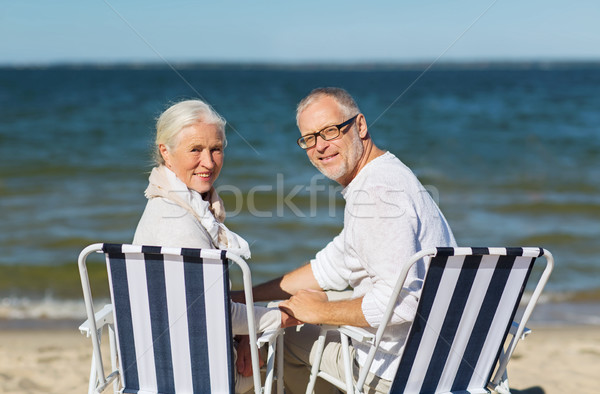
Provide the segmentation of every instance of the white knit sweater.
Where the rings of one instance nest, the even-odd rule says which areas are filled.
[[[344,228],[311,262],[312,272],[323,290],[342,290],[350,286],[353,290],[353,299],[363,296],[362,311],[373,332],[378,327],[402,264],[415,253],[425,248],[456,245],[452,232],[444,217],[431,197],[408,167],[392,154],[388,152],[367,164],[342,192],[346,202],[344,217]],[[392,380],[398,365],[410,325],[414,318],[427,262],[421,261],[414,266],[407,278],[406,293],[396,307],[392,316],[391,326],[385,331],[379,351],[369,371],[387,380]],[[356,356],[359,364],[363,366],[369,347],[355,342]]]
[[[153,197],[149,199],[143,214],[138,224],[132,244],[141,245],[200,248],[218,248],[214,243],[207,230],[197,218],[187,209],[182,207],[172,200],[162,197]],[[258,332],[279,328],[281,324],[281,312],[276,308],[269,308],[254,306],[256,326]],[[232,329],[234,335],[248,334],[246,305],[231,302]],[[172,187],[180,192],[176,193],[180,196],[183,189],[188,190],[191,198],[197,206],[209,205],[206,201],[202,200],[200,194],[187,188],[184,183],[171,177]],[[201,209],[203,215],[213,215],[209,209]],[[163,167],[167,171],[169,171],[169,176],[174,175],[171,171]]]

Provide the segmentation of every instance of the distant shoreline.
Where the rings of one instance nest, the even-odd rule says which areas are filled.
[[[125,69],[138,70],[171,69],[172,67],[179,70],[191,69],[206,70],[280,70],[303,71],[415,71],[432,70],[436,71],[451,70],[527,70],[600,69],[600,59],[563,60],[551,59],[525,59],[523,60],[470,60],[440,61],[430,60],[401,62],[397,61],[324,62],[214,62],[174,61],[169,63],[159,62],[132,61],[98,62],[85,61],[79,62],[20,63],[0,63],[0,70],[15,69],[41,70],[46,69],[112,69],[121,70]]]

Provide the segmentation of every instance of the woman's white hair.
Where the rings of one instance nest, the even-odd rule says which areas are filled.
[[[154,156],[155,161],[159,166],[165,163],[159,149],[160,144],[164,144],[168,150],[173,150],[179,142],[179,135],[182,129],[196,123],[202,123],[216,126],[221,133],[223,142],[223,149],[228,144],[225,135],[225,130],[226,120],[221,116],[209,105],[203,101],[198,99],[192,99],[179,102],[171,106],[160,115],[156,123],[156,134]]]

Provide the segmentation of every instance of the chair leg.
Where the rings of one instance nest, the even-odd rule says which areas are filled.
[[[277,356],[276,355],[277,369],[277,394],[284,394],[284,351],[283,347],[284,343],[283,338],[283,333],[277,337],[277,346],[276,350]]]
[[[492,389],[499,394],[511,394],[509,385],[507,373],[505,372],[502,377],[502,378],[496,387]]]
[[[354,389],[353,386],[353,378],[352,369],[349,351],[349,343],[348,338],[345,334],[341,333],[340,336],[341,340],[343,360],[344,366],[345,377],[346,389],[347,393],[353,393]]]
[[[88,394],[94,394],[95,390],[98,385],[98,378],[95,354],[92,354],[91,368],[88,389]],[[103,326],[96,330],[97,334],[98,341],[101,345]]]
[[[89,381],[88,390],[88,394],[93,394],[96,385],[97,379],[96,372],[95,357],[92,356],[91,367]]]
[[[112,371],[119,370],[118,366],[117,353],[116,339],[115,335],[114,326],[112,325],[108,325],[109,341],[110,350],[111,356],[111,365]],[[119,392],[120,378],[113,381],[113,390],[115,394]]]
[[[510,390],[508,382],[508,374],[506,368],[502,374],[502,375],[498,381],[495,385],[493,384],[489,385],[493,390],[499,394],[510,394]],[[506,349],[503,347],[500,352],[499,363],[501,363],[506,356]],[[510,343],[514,341],[518,340],[514,335]]]
[[[270,343],[268,346],[268,351],[266,367],[267,374],[265,378],[264,389],[264,394],[271,394],[274,377],[275,353],[274,345]]]
[[[327,330],[321,328],[321,330],[317,341],[317,345],[315,357],[311,370],[310,379],[306,390],[306,394],[313,394],[314,389],[316,382],[317,377],[324,349]]]

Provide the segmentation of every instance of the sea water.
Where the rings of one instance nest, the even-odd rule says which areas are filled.
[[[600,293],[600,66],[591,64],[457,65],[442,67],[347,66],[343,67],[196,65],[169,67],[150,65],[124,66],[70,66],[39,68],[0,68],[0,318],[82,316],[81,291],[76,266],[77,254],[86,245],[97,242],[130,243],[146,202],[143,194],[152,165],[152,149],[155,118],[171,103],[188,98],[203,98],[228,120],[225,164],[216,185],[228,209],[227,225],[249,241],[252,251],[251,268],[255,284],[276,277],[308,261],[341,230],[344,210],[339,187],[318,173],[295,142],[299,135],[295,123],[295,104],[315,86],[339,86],[347,89],[356,99],[367,120],[371,136],[380,148],[391,151],[413,170],[443,210],[461,246],[541,246],[553,252],[557,264],[545,292],[545,302],[584,301],[597,306]],[[102,284],[102,268],[94,274]],[[234,284],[239,286],[239,276],[233,275]]]

